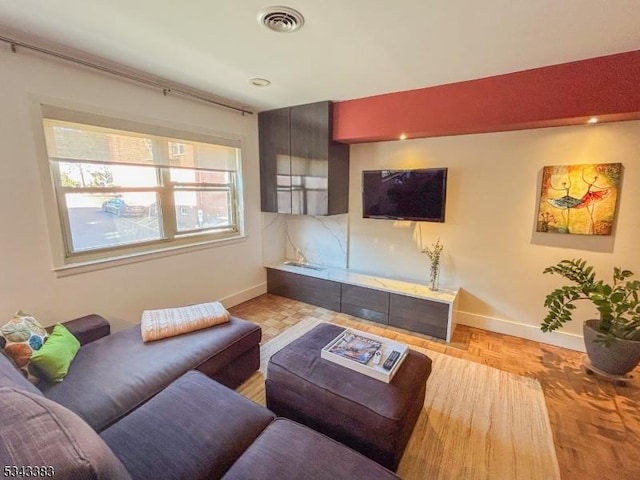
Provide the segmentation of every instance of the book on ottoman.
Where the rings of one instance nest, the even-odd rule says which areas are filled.
[[[406,356],[408,349],[407,345],[382,337],[352,329],[347,329],[339,335],[321,350],[321,358],[335,363],[389,384],[400,367]]]

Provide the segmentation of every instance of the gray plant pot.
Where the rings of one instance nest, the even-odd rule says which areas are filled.
[[[583,335],[588,356],[593,366],[598,369],[614,375],[623,375],[634,369],[640,362],[640,341],[618,339],[609,347],[604,346],[603,344],[594,342],[599,333],[598,328],[600,320],[594,319],[584,321],[583,328]]]

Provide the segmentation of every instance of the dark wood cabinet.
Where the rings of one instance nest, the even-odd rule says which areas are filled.
[[[390,294],[389,311],[389,325],[429,335],[437,338],[446,339],[450,305],[448,304],[397,294]]]
[[[277,179],[290,176],[290,132],[289,109],[278,109],[259,114],[259,142],[261,189],[261,199],[262,211],[271,212],[278,212],[278,200]],[[278,172],[278,167],[284,171]]]
[[[332,103],[327,101],[262,112],[258,114],[261,191],[261,208],[263,212],[316,215],[330,215],[348,212],[349,164],[349,146],[332,141]]]
[[[346,284],[342,284],[341,293],[341,312],[369,320],[387,325],[388,323],[389,299],[390,293],[373,289]]]
[[[308,276],[267,268],[267,291],[273,294],[290,298],[335,311],[340,311],[341,284],[340,283]]]

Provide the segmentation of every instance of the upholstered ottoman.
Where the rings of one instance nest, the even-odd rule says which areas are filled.
[[[273,355],[268,364],[266,387],[267,407],[277,415],[300,422],[356,450],[392,470],[396,470],[414,426],[423,407],[427,379],[431,371],[431,361],[427,356],[411,350],[391,382],[388,384],[321,358],[321,349],[345,329],[334,324],[321,324]]]

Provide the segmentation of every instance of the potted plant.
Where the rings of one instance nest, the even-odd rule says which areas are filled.
[[[581,259],[562,260],[562,261],[545,269],[543,273],[558,274],[573,283],[554,290],[546,296],[544,306],[548,308],[548,313],[541,325],[542,331],[547,332],[556,330],[572,319],[572,315],[578,301],[583,300],[590,300],[599,312],[600,318],[585,320],[583,328],[586,350],[593,367],[614,375],[623,375],[634,369],[640,361],[640,280],[630,280],[634,273],[614,266],[613,283],[609,284],[595,278],[594,268]]]

